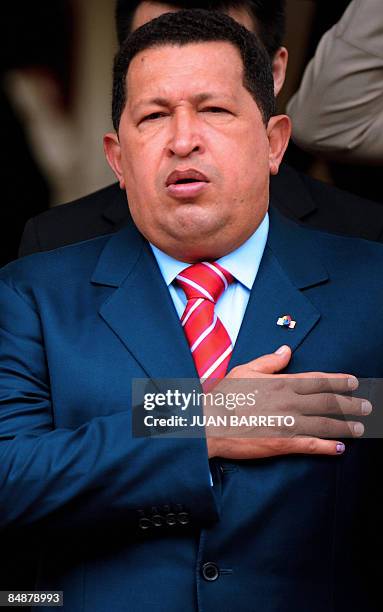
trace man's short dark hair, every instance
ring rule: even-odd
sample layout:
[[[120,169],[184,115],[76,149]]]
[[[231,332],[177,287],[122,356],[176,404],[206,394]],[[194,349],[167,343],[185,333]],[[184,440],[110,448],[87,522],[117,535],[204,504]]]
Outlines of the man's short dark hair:
[[[164,3],[176,8],[185,9],[198,9],[213,10],[225,12],[231,9],[242,9],[246,10],[253,20],[255,30],[260,38],[271,58],[273,58],[277,50],[282,44],[285,33],[285,27],[286,21],[285,12],[286,0],[164,0]],[[143,0],[117,0],[116,11],[116,27],[120,46],[127,36],[131,33],[134,16],[136,10]],[[161,3],[161,0],[153,0],[156,2]]]
[[[112,118],[115,130],[118,131],[121,115],[125,106],[128,93],[127,90],[126,77],[130,63],[135,56],[146,49],[170,45],[181,46],[194,43],[213,42],[228,42],[238,49],[244,66],[243,85],[249,92],[256,102],[266,126],[275,109],[274,84],[270,59],[263,46],[258,40],[257,36],[225,14],[203,10],[182,10],[175,13],[167,13],[147,23],[133,32],[125,41],[115,57],[113,81]]]

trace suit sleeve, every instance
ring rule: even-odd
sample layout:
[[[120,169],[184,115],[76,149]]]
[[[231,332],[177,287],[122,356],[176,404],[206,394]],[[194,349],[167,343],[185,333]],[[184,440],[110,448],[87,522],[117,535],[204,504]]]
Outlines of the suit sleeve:
[[[383,109],[382,102],[383,80],[383,13],[381,0],[353,0],[339,22],[322,37],[314,57],[308,65],[303,76],[299,89],[287,105],[287,110],[293,120],[293,140],[304,149],[346,162],[381,164],[383,149]]]
[[[46,359],[39,315],[34,306],[25,295],[0,280],[0,528],[41,526],[45,528],[84,527],[121,519],[135,528],[148,507],[180,506],[188,514],[192,523],[207,524],[219,519],[215,494],[210,485],[208,456],[205,439],[163,439],[133,438],[131,434],[131,412],[127,411],[95,418],[74,430],[55,428],[54,406],[49,389],[49,366]]]
[[[30,218],[25,225],[21,239],[18,252],[18,256],[21,257],[37,252],[41,251],[41,246],[39,242],[38,235],[37,226],[35,218]]]

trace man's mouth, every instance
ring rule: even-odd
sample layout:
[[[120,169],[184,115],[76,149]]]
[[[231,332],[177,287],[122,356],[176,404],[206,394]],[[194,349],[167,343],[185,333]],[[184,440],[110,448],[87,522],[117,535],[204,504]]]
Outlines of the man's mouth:
[[[196,197],[204,190],[209,183],[207,176],[195,169],[190,168],[183,170],[175,170],[169,175],[166,181],[166,187],[169,194],[170,195],[178,199],[184,199]]]

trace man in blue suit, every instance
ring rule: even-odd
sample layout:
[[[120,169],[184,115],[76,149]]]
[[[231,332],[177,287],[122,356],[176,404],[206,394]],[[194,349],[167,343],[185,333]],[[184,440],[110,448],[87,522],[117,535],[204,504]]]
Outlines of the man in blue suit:
[[[376,441],[351,439],[344,448],[342,437],[358,438],[363,430],[359,419],[371,409],[364,401],[343,397],[357,385],[354,377],[382,377],[382,246],[305,229],[269,211],[269,174],[276,173],[291,132],[288,117],[274,115],[273,81],[268,58],[255,36],[225,15],[189,10],[161,17],[135,31],[117,55],[114,72],[113,117],[116,132],[105,136],[105,151],[120,183],[129,195],[131,221],[120,232],[19,260],[2,269],[0,276],[0,491],[0,526],[38,542],[40,559],[36,589],[64,590],[64,609],[73,612],[209,611],[314,612],[378,609],[365,583],[369,560],[354,558],[362,549],[362,526],[381,511],[368,487],[380,475]],[[192,378],[202,374],[195,353],[211,335],[231,343],[227,379],[268,377],[283,389],[287,380],[277,372],[291,373],[287,408],[307,417],[303,437],[270,439],[215,437],[133,437],[132,430],[132,378]],[[215,322],[191,347],[185,326],[191,317],[189,299],[179,283],[196,263],[228,286],[219,299],[197,299],[191,308],[210,306]],[[346,404],[350,421],[327,418]],[[278,320],[289,312],[296,326],[278,326]],[[297,390],[304,379],[307,391]]]

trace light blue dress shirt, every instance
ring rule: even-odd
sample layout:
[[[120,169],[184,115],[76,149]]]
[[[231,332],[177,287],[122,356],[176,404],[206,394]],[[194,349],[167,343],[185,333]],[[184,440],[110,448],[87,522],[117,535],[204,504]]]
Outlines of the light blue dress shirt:
[[[232,274],[235,280],[222,294],[215,307],[215,311],[226,329],[234,346],[239,332],[248,302],[251,290],[257,274],[267,240],[269,228],[269,217],[267,212],[264,219],[247,241],[234,251],[217,260],[219,264]],[[180,319],[184,311],[187,301],[184,291],[174,281],[177,275],[191,264],[176,260],[151,244],[152,249],[163,277],[167,285],[175,307]]]

